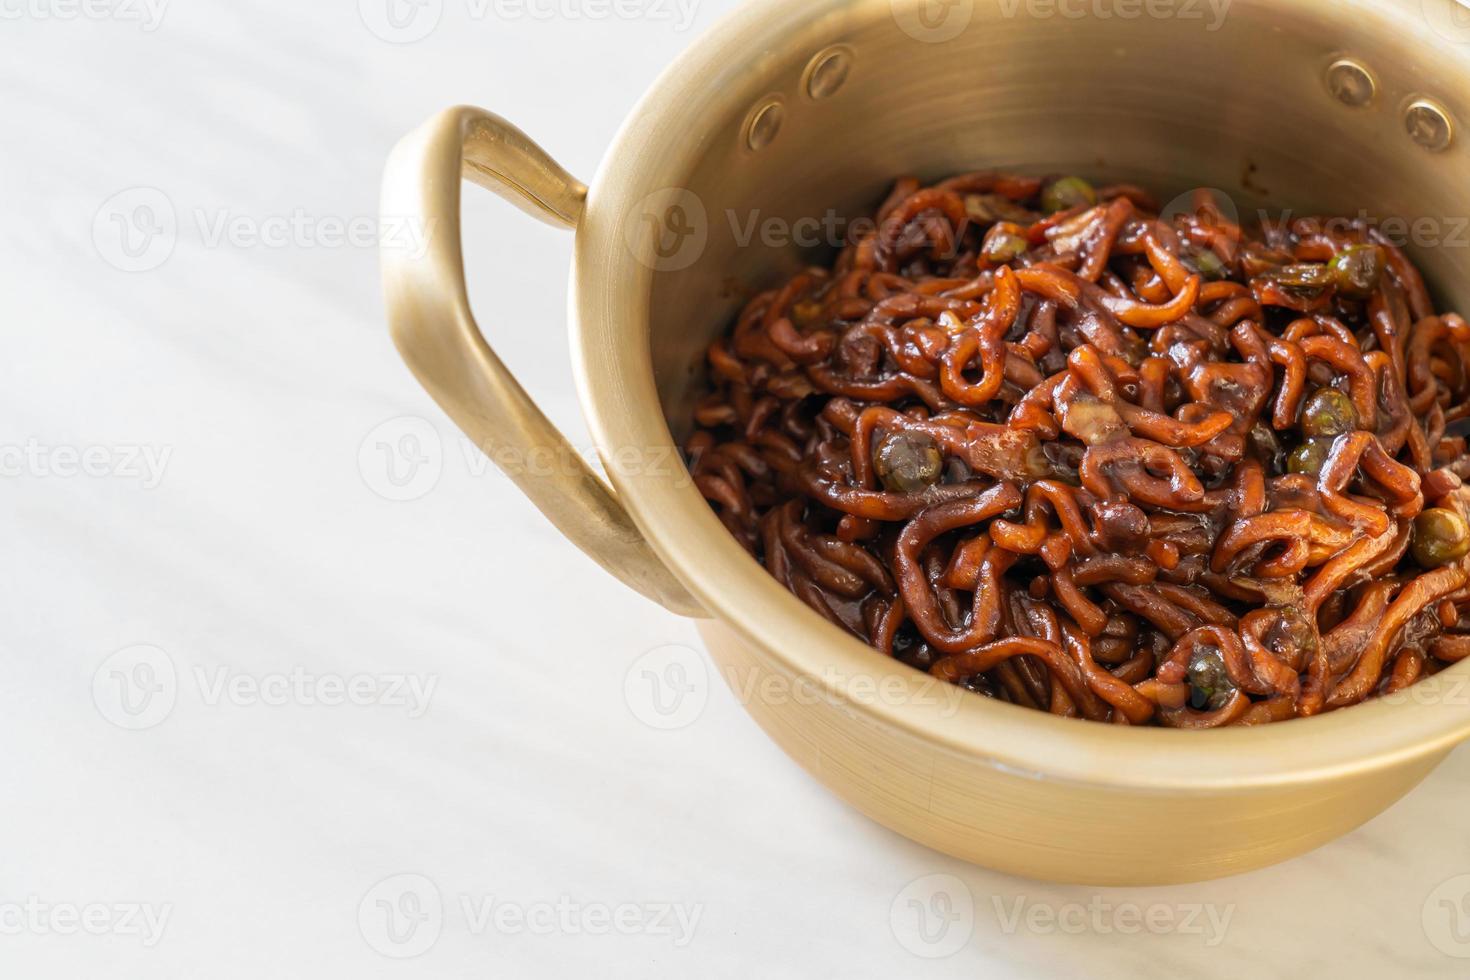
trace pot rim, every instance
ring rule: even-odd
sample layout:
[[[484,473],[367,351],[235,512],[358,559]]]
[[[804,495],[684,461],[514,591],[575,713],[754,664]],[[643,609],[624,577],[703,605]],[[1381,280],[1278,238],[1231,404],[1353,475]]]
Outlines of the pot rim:
[[[1470,662],[1454,666],[1398,696],[1315,717],[1246,729],[1188,732],[1079,722],[950,689],[957,697],[935,699],[927,676],[888,659],[818,616],[767,574],[727,531],[689,480],[606,467],[620,499],[653,549],[709,613],[790,674],[807,677],[825,698],[940,751],[1035,778],[1145,791],[1229,791],[1314,783],[1367,774],[1447,752],[1470,735]],[[730,119],[761,80],[780,91],[772,59],[754,56],[797,44],[813,53],[843,38],[844,26],[866,21],[895,0],[750,0],[699,39],[662,73],[625,121],[598,170],[576,238],[569,316],[576,381],[588,427],[605,461],[624,446],[662,453],[676,450],[656,392],[647,329],[653,271],[624,244],[623,229],[647,196],[667,188],[668,175],[688,174],[713,137],[708,132],[691,133],[690,120]],[[902,684],[903,696],[881,701],[868,696],[878,679],[887,685]],[[724,133],[733,152],[738,134]],[[1279,0],[1292,7],[1308,0]]]

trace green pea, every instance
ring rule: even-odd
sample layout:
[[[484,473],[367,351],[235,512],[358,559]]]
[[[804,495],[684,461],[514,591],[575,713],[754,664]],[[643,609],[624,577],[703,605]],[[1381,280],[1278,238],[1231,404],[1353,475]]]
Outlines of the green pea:
[[[1196,710],[1218,710],[1228,704],[1236,690],[1228,675],[1220,649],[1213,647],[1199,647],[1191,658],[1187,671],[1190,688],[1190,704]]]
[[[1363,298],[1372,294],[1379,284],[1386,263],[1383,250],[1378,245],[1354,245],[1343,250],[1332,261],[1329,266],[1339,292],[1349,296]]]
[[[943,469],[943,457],[933,440],[922,434],[903,432],[892,432],[881,436],[874,452],[874,470],[884,487],[891,492],[908,494],[924,490],[938,483]]]
[[[1431,508],[1422,512],[1415,520],[1412,544],[1412,552],[1415,559],[1423,568],[1432,569],[1460,560],[1470,553],[1470,526],[1458,512],[1444,508]]]
[[[1359,426],[1359,418],[1353,402],[1347,395],[1333,388],[1321,388],[1310,397],[1303,408],[1301,423],[1301,432],[1309,438],[1334,437],[1356,430]]]
[[[1041,201],[1044,211],[1050,215],[1082,206],[1093,206],[1097,200],[1096,191],[1090,183],[1079,177],[1066,175],[1049,183],[1042,192]]]
[[[1289,472],[1313,476],[1317,476],[1325,464],[1333,443],[1332,439],[1315,439],[1304,443],[1291,453],[1288,459],[1287,466]]]
[[[1021,257],[1029,249],[1029,243],[1019,226],[1011,223],[1003,222],[997,224],[990,229],[983,242],[981,251],[982,257],[991,263],[997,265],[1009,263]]]

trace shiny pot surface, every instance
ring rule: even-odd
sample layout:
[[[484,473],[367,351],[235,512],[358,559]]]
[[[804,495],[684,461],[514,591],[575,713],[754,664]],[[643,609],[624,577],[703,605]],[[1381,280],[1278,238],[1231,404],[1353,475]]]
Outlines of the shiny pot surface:
[[[827,221],[868,214],[898,174],[932,178],[979,168],[1081,173],[1095,180],[1141,182],[1165,199],[1199,187],[1217,188],[1247,220],[1260,208],[1370,216],[1401,223],[1411,253],[1448,307],[1469,307],[1470,165],[1470,14],[1452,0],[1059,0],[754,0],[674,63],[631,116],[589,188],[570,176],[514,126],[480,109],[449,109],[403,140],[388,164],[383,213],[434,223],[426,253],[384,252],[386,295],[394,338],[413,371],[459,426],[495,459],[542,452],[558,466],[512,468],[509,474],[567,536],[629,585],[680,614],[697,617],[712,656],[758,722],[801,765],[864,813],[913,840],[990,867],[1031,877],[1092,884],[1158,884],[1211,878],[1277,863],[1352,830],[1412,789],[1470,731],[1469,662],[1387,700],[1266,728],[1189,733],[1073,722],[964,693],[888,660],[818,617],[764,572],[727,533],[690,481],[674,447],[687,433],[709,343],[727,328],[747,295],[834,251]],[[468,308],[459,238],[460,177],[490,188],[536,216],[577,233],[571,312],[576,379],[608,479],[586,468],[495,357]]]

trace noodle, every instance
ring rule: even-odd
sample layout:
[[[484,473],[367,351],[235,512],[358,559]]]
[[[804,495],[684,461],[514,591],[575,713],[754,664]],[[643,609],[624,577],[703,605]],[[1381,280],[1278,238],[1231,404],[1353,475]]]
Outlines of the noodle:
[[[830,268],[812,268],[754,299],[709,353],[710,383],[686,447],[696,485],[734,536],[788,589],[828,620],[889,656],[982,695],[1059,715],[1120,724],[1204,728],[1302,718],[1396,692],[1470,656],[1470,462],[1470,326],[1457,314],[1436,312],[1421,276],[1402,251],[1366,222],[1297,218],[1243,230],[1200,194],[1191,213],[1163,219],[1136,187],[1093,188],[1084,181],[972,173],[928,187],[901,179],[868,230],[848,243]]]

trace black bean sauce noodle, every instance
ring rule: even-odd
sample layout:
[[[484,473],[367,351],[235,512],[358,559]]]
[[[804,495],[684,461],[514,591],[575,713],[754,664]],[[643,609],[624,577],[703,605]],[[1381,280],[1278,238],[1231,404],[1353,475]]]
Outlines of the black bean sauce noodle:
[[[687,447],[697,485],[732,533],[779,581],[820,614],[890,657],[981,694],[1060,715],[1124,724],[1203,728],[1301,718],[1395,692],[1470,655],[1470,455],[1470,326],[1457,314],[1436,312],[1419,272],[1392,242],[1366,222],[1297,218],[1243,230],[1202,194],[1190,213],[1163,219],[1141,189],[977,172],[927,187],[901,179],[868,232],[855,236],[830,268],[812,268],[754,299],[709,353],[711,384]]]

